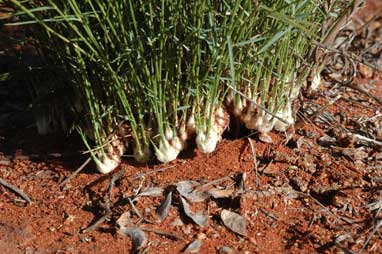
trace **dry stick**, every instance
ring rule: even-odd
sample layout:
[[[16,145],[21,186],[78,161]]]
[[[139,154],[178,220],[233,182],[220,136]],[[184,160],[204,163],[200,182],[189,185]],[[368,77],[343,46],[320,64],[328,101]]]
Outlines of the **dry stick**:
[[[304,119],[301,118],[301,121],[296,122],[295,127],[297,129],[301,127],[305,122],[309,122],[313,124],[313,120],[319,116],[319,115],[323,113],[325,109],[332,105],[343,96],[339,95],[337,96],[326,104],[321,107],[311,114],[312,115],[307,116],[303,115]]]
[[[137,175],[133,178],[135,179],[145,176],[149,174],[160,172],[162,172],[169,169],[173,168],[177,165],[173,165],[171,166],[170,166],[158,169],[152,170],[147,172],[135,174]]]
[[[274,160],[275,159],[271,159],[271,161],[266,165],[264,167],[261,171],[261,172],[265,172],[265,170],[266,170],[273,164]]]
[[[350,133],[347,135],[349,135],[355,139],[356,141],[360,142],[364,142],[368,144],[373,146],[375,148],[380,149],[378,150],[382,149],[382,142],[377,140],[366,137],[359,134],[356,134]]]
[[[131,206],[134,212],[139,218],[147,223],[151,224],[155,224],[153,222],[145,218],[139,211],[136,207],[131,199],[132,198],[128,198],[129,203]]]
[[[32,203],[32,201],[22,190],[11,184],[10,184],[1,178],[0,179],[0,184],[3,185],[3,186],[8,188],[20,196],[30,204]]]
[[[364,61],[357,56],[352,55],[345,52],[329,46],[319,42],[315,41],[312,43],[319,47],[333,52],[336,53],[341,54],[346,57],[358,62],[362,63],[371,68],[380,71],[382,71],[382,68],[378,66],[373,64],[366,61]]]
[[[382,227],[382,220],[380,220],[369,236],[365,242],[362,248],[361,249],[358,253],[359,254],[361,254],[366,248],[368,244],[372,237],[373,237],[380,227]]]
[[[106,208],[106,214],[103,216],[98,220],[87,228],[82,231],[82,233],[86,233],[91,231],[99,227],[104,221],[108,219],[111,213],[111,210]]]
[[[139,230],[140,229],[144,231],[151,232],[162,235],[178,240],[184,240],[184,238],[176,234],[171,233],[155,229],[147,228],[143,227],[142,229],[140,226]]]
[[[105,209],[106,213],[99,219],[87,228],[82,231],[82,233],[86,233],[91,231],[95,229],[110,217],[111,213],[110,202],[112,195],[112,191],[115,185],[115,182],[121,178],[124,172],[124,169],[122,169],[115,174],[114,174],[111,180],[108,189],[108,193],[105,202]]]
[[[61,187],[66,185],[69,181],[79,174],[90,162],[91,161],[91,157],[89,157],[82,165],[69,176],[63,181],[61,182],[59,186]]]
[[[194,189],[193,192],[196,192],[201,190],[207,187],[220,182],[226,180],[233,178],[230,176],[226,176],[221,178],[220,178],[209,182]]]
[[[350,82],[345,82],[347,83],[339,83],[340,85],[345,86],[352,89],[364,94],[369,97],[375,101],[379,104],[382,105],[382,101],[378,98],[374,96],[364,89],[355,85],[354,84]],[[337,82],[339,82],[338,80]]]
[[[249,138],[247,138],[251,148],[253,157],[253,160],[255,167],[256,184],[257,189],[259,186],[258,168],[258,165],[256,155],[256,151],[254,147],[251,139]]]
[[[260,209],[261,213],[262,212],[268,217],[276,221],[278,221],[278,217],[275,215],[274,215],[266,210],[267,209],[261,208]]]
[[[339,243],[335,242],[334,244],[343,251],[347,254],[356,254],[356,253],[349,249],[343,246]]]
[[[353,224],[353,221],[342,216],[340,216],[331,211],[330,209],[325,206],[319,201],[315,198],[309,194],[302,192],[294,190],[292,190],[296,193],[301,196],[310,198],[312,200],[322,208],[328,213],[334,217],[334,218],[342,220],[346,222],[346,223]]]
[[[289,125],[290,123],[285,120],[282,118],[271,112],[266,108],[263,106],[259,104],[255,101],[240,91],[236,90],[235,88],[228,84],[227,85],[228,87],[232,89],[232,90],[240,95],[244,98],[251,102],[253,104],[260,109],[264,111],[268,114],[269,114],[273,117],[279,120],[285,124]]]

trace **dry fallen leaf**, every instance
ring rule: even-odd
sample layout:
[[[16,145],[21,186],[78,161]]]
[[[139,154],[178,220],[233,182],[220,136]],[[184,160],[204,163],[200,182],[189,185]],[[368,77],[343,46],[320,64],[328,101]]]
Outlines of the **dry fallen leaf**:
[[[149,187],[151,188],[146,188],[141,192],[137,195],[142,197],[144,196],[149,197],[157,197],[163,195],[164,189],[160,187]]]
[[[265,143],[272,144],[273,144],[273,140],[269,135],[265,133],[261,133],[259,136],[259,140]]]
[[[199,253],[200,249],[202,245],[202,241],[198,239],[195,240],[189,244],[185,250],[184,249],[184,253]]]
[[[202,202],[209,198],[210,197],[209,193],[206,192],[194,191],[195,187],[201,186],[198,182],[194,181],[181,181],[175,184],[176,188],[180,195],[184,197],[191,202]]]
[[[130,238],[131,239],[134,252],[138,251],[147,245],[148,240],[147,239],[146,235],[141,229],[134,227],[121,227],[120,229],[120,233],[124,235],[128,235]]]
[[[233,188],[229,189],[222,189],[214,188],[208,191],[211,196],[216,199],[221,198],[227,198],[232,196],[235,190]]]
[[[200,212],[196,213],[192,213],[186,200],[181,196],[180,197],[185,215],[188,217],[199,226],[204,226],[206,225],[208,221],[208,217]]]
[[[124,227],[129,226],[129,227],[133,225],[133,222],[131,220],[131,214],[128,210],[127,212],[125,212],[118,218],[116,222],[117,224],[120,228]]]
[[[245,218],[238,214],[225,209],[221,212],[221,218],[225,226],[234,232],[238,234],[243,236],[247,236],[246,227],[246,222]]]
[[[167,195],[165,199],[157,209],[157,211],[156,211],[162,221],[166,218],[169,212],[171,206],[172,200],[172,193],[170,190]]]

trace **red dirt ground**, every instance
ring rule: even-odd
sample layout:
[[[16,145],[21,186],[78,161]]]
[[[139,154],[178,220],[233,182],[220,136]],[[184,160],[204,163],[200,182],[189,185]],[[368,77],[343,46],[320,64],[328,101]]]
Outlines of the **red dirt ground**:
[[[381,104],[370,96],[348,87],[338,87],[329,82],[323,82],[316,96],[302,101],[300,113],[308,115],[321,107],[327,107],[317,117],[306,123],[298,123],[295,128],[287,133],[271,134],[273,144],[262,143],[256,136],[233,140],[229,138],[223,140],[214,153],[208,155],[202,154],[192,148],[175,162],[164,165],[138,165],[126,158],[121,168],[125,170],[123,176],[112,190],[111,217],[94,230],[86,233],[82,231],[106,214],[104,203],[113,174],[103,175],[97,174],[94,165],[90,165],[63,188],[58,185],[88,158],[79,154],[83,148],[76,137],[37,136],[34,129],[0,129],[0,177],[21,189],[32,199],[33,204],[27,204],[10,190],[0,185],[0,253],[8,254],[29,253],[69,253],[73,254],[132,253],[130,237],[119,235],[116,221],[123,212],[130,211],[134,220],[138,220],[128,200],[138,189],[148,187],[166,187],[182,180],[193,180],[204,183],[227,176],[236,176],[246,172],[246,192],[226,199],[209,199],[204,202],[192,205],[193,212],[201,209],[210,216],[206,227],[200,227],[186,220],[179,221],[180,213],[176,199],[167,218],[162,222],[158,222],[155,211],[164,197],[142,197],[134,204],[140,213],[155,224],[143,222],[139,225],[180,235],[184,240],[176,240],[151,232],[146,232],[149,241],[144,253],[180,253],[193,239],[201,239],[203,244],[198,254],[224,253],[262,254],[285,253],[359,253],[363,247],[365,253],[382,253],[382,240],[381,229],[372,234],[382,219],[382,148],[354,140],[354,133],[382,140],[382,125]],[[223,208],[239,213],[246,219],[248,236],[241,237],[224,227],[219,216]],[[382,100],[382,75],[375,72],[369,78],[357,77],[353,84],[367,91],[378,99]],[[229,247],[233,252],[222,252],[221,247]],[[328,104],[341,94],[333,104]],[[253,158],[256,154],[256,166]],[[253,143],[254,151],[249,143]]]

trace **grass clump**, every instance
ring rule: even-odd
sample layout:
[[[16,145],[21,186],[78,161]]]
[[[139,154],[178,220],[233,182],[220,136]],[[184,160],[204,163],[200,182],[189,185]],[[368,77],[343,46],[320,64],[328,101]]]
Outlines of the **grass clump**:
[[[330,13],[317,0],[272,0],[264,1],[242,0],[232,1],[134,0],[92,0],[84,1],[66,0],[26,1],[11,0],[19,12],[15,14],[20,20],[13,25],[31,25],[38,45],[49,58],[49,64],[66,75],[67,88],[74,91],[71,101],[72,109],[77,115],[76,125],[101,172],[106,173],[117,167],[130,144],[137,161],[148,161],[153,151],[159,161],[164,162],[173,161],[186,146],[189,139],[195,137],[198,148],[203,152],[213,152],[229,122],[229,113],[240,119],[247,128],[267,133],[273,129],[284,131],[294,122],[292,104],[304,83],[310,67],[306,62],[312,51],[312,40],[321,40],[321,26]]]

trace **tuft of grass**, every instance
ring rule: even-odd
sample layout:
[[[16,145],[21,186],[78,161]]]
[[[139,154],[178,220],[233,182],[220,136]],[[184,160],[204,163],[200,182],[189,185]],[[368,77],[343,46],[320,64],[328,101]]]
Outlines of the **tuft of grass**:
[[[148,161],[153,150],[159,161],[166,162],[174,160],[186,146],[188,138],[195,137],[198,148],[204,152],[213,152],[229,122],[229,112],[240,119],[247,128],[267,133],[273,129],[284,131],[294,122],[292,104],[304,83],[310,68],[306,60],[311,57],[313,46],[312,41],[319,41],[321,37],[321,27],[331,13],[315,0],[276,0],[258,1],[248,0],[226,1],[199,0],[195,1],[173,0],[91,0],[85,1],[65,0],[29,1],[11,0],[18,12],[14,14],[20,21],[9,25],[31,25],[38,46],[51,64],[51,68],[60,73],[65,73],[65,86],[74,91],[69,104],[78,117],[75,123],[101,172],[108,172],[118,165],[129,144],[132,144],[133,156],[139,161]]]

